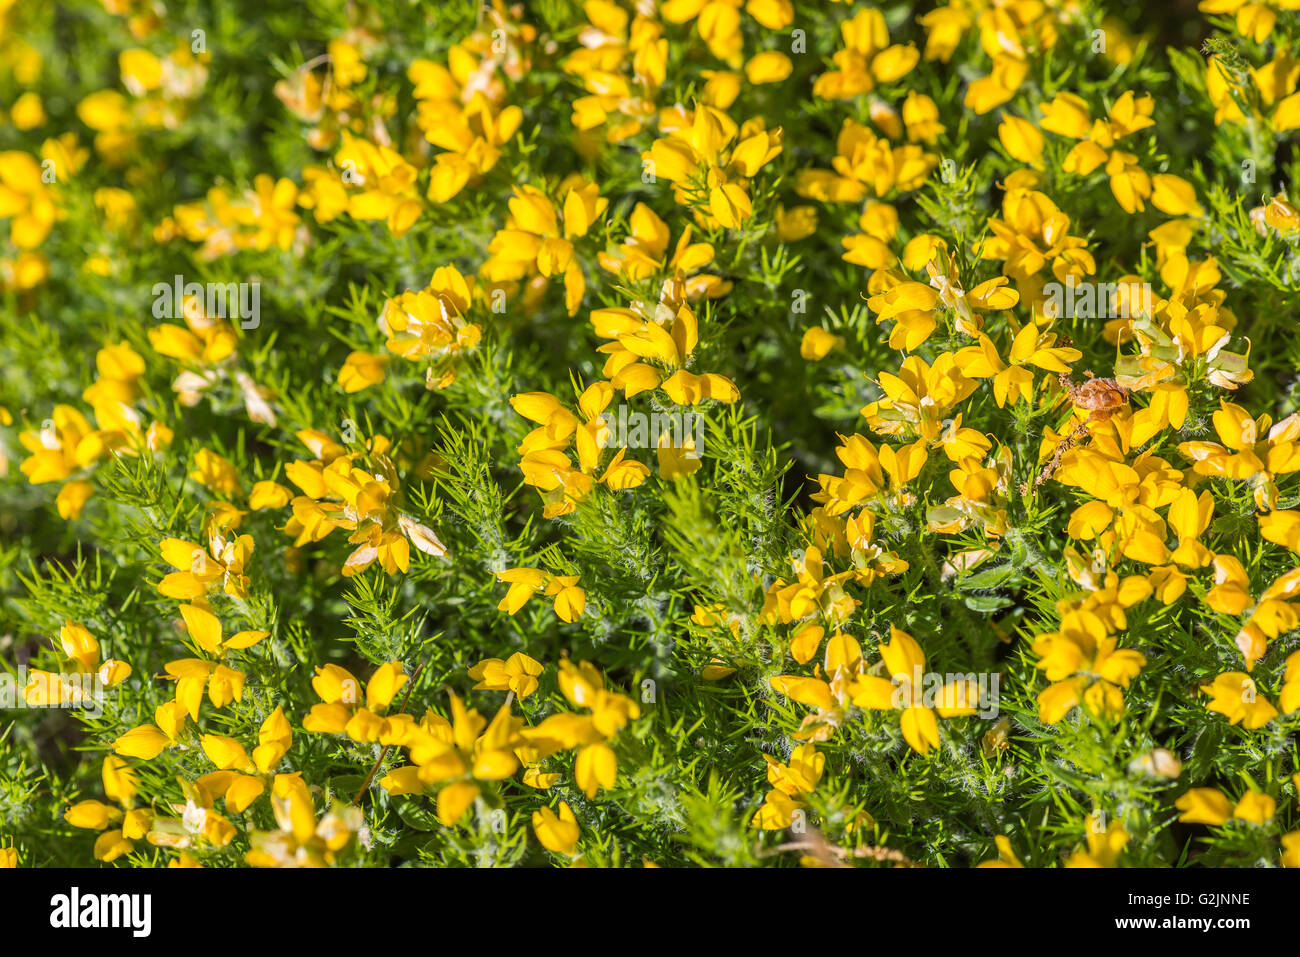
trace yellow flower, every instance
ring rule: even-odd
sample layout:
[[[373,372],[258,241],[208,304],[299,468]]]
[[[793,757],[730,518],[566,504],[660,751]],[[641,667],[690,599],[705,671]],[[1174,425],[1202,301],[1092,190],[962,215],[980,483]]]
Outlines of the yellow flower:
[[[825,755],[817,752],[813,744],[805,743],[794,747],[788,764],[783,764],[776,758],[767,754],[763,755],[767,765],[767,779],[772,788],[751,821],[752,825],[765,830],[777,830],[787,828],[792,824],[794,811],[803,806],[801,796],[812,792],[821,778],[825,764]]]
[[[1055,477],[1059,482],[1082,489],[1095,499],[1078,507],[1071,516],[1068,530],[1071,537],[1083,540],[1098,539],[1104,548],[1114,548],[1125,557],[1149,564],[1160,564],[1171,555],[1166,542],[1167,529],[1164,521],[1155,510],[1180,499],[1182,473],[1169,467],[1167,462],[1147,452],[1137,457],[1131,465],[1111,458],[1097,447],[1074,448],[1063,456]]]
[[[357,137],[345,130],[341,147],[334,157],[335,164],[343,171],[343,182],[357,188],[349,194],[347,213],[357,220],[383,220],[394,237],[403,237],[423,212],[416,188],[417,170],[391,147]],[[295,197],[288,197],[291,205]]]
[[[84,625],[66,620],[61,629],[58,643],[63,655],[70,659],[75,669],[72,675],[63,672],[56,674],[36,669],[28,671],[28,682],[23,690],[25,702],[34,706],[76,705],[97,695],[96,684],[103,688],[113,687],[129,677],[132,670],[129,664],[116,659],[101,660],[99,643]]]
[[[442,266],[435,270],[428,287],[418,292],[408,291],[386,301],[379,322],[380,331],[387,336],[386,349],[405,360],[426,364],[426,387],[442,389],[454,382],[457,372],[454,360],[476,349],[481,339],[482,327],[465,319],[471,307],[474,293],[474,279],[465,277],[453,266]],[[383,380],[387,359],[354,351],[339,374],[339,383],[349,392],[355,392]]]
[[[1267,642],[1295,628],[1300,619],[1300,613],[1289,601],[1300,595],[1300,569],[1295,569],[1280,576],[1256,601],[1249,589],[1249,578],[1240,560],[1230,555],[1213,555],[1212,560],[1215,572],[1215,585],[1205,595],[1205,603],[1219,613],[1232,616],[1246,615],[1245,623],[1234,641],[1243,655],[1248,671],[1266,654]]]
[[[430,176],[428,199],[438,203],[447,202],[467,186],[476,185],[496,166],[502,155],[502,147],[512,139],[524,120],[523,111],[516,105],[503,105],[506,89],[493,74],[500,63],[496,56],[498,37],[494,34],[489,40],[494,54],[479,59],[470,42],[456,44],[450,49],[447,66],[424,59],[413,60],[407,72],[417,103],[416,123],[427,141],[444,151],[436,154]]]
[[[65,820],[76,827],[87,829],[102,830],[110,824],[121,820],[121,812],[115,808],[94,800],[87,800],[72,806],[65,812]]]
[[[288,751],[292,743],[292,730],[281,708],[277,706],[259,728],[258,745],[252,753],[253,762],[262,774],[270,773]]]
[[[783,81],[793,73],[793,65],[789,57],[778,51],[765,51],[749,59],[744,66],[746,77],[751,84],[758,85]]]
[[[346,393],[353,394],[373,385],[383,382],[386,374],[387,357],[360,351],[352,351],[348,356],[338,375],[338,383]]]
[[[480,783],[502,780],[513,776],[521,766],[516,750],[524,744],[519,732],[522,721],[511,716],[509,704],[503,705],[489,723],[475,710],[465,708],[460,698],[453,694],[450,698],[452,721],[429,711],[419,724],[412,723],[398,743],[409,749],[412,767],[396,769],[379,782],[390,794],[423,793],[426,788],[437,786],[437,815],[445,826],[454,826],[481,794]]]
[[[118,430],[93,430],[85,416],[72,406],[57,404],[50,419],[45,422],[40,430],[23,431],[18,440],[32,454],[20,464],[20,469],[32,485],[66,480],[76,472],[89,466],[102,456],[125,444],[126,436]]]
[[[160,542],[162,559],[179,571],[166,574],[157,587],[163,595],[184,600],[199,599],[212,589],[219,589],[232,596],[246,597],[249,579],[244,573],[254,548],[254,540],[247,534],[228,539],[217,526],[213,524],[209,539],[209,547],[206,551],[199,544],[182,539],[168,538]]]
[[[277,826],[276,832],[251,831],[249,835],[250,849],[244,859],[248,865],[258,867],[324,867],[336,865],[365,823],[361,810],[338,802],[318,818],[309,787],[298,773],[276,775],[272,784],[271,805]]]
[[[889,45],[888,31],[883,14],[879,10],[863,8],[852,18],[840,22],[843,48],[834,54],[833,59],[837,69],[817,77],[812,95],[827,99],[851,99],[873,90],[877,83],[889,83],[901,79],[911,72],[920,59],[920,52],[913,46]]]
[[[572,853],[580,835],[580,828],[572,811],[566,802],[561,801],[558,806],[558,815],[548,807],[543,807],[532,814],[532,826],[539,841],[546,849],[558,854],[568,855]]]
[[[206,733],[201,740],[201,745],[204,752],[219,769],[232,769],[242,771],[253,771],[254,766],[241,744],[233,738]]]
[[[1118,821],[1111,821],[1107,828],[1103,831],[1096,825],[1098,818],[1094,816],[1089,819],[1090,825],[1086,840],[1086,850],[1081,849],[1074,852],[1067,861],[1065,866],[1069,868],[1111,868],[1117,865],[1119,855],[1131,837]]]
[[[698,102],[682,126],[654,142],[641,159],[650,163],[655,176],[672,182],[677,203],[694,208],[697,221],[708,228],[737,229],[753,214],[748,182],[766,165],[782,152],[783,135],[780,128],[768,131],[758,117],[739,127],[723,110]]]
[[[631,234],[613,253],[601,252],[596,255],[602,268],[635,281],[645,280],[661,274],[684,280],[687,298],[693,301],[701,297],[715,298],[723,295],[732,288],[732,283],[719,276],[699,272],[714,260],[714,249],[710,243],[693,242],[693,226],[685,225],[670,257],[668,253],[671,235],[669,227],[656,213],[643,203],[637,203],[629,218]]]
[[[1277,476],[1300,470],[1300,413],[1293,414],[1274,425],[1269,415],[1252,418],[1242,406],[1221,400],[1219,410],[1213,414],[1212,420],[1222,444],[1207,442],[1187,442],[1179,445],[1179,451],[1194,462],[1193,469],[1197,474],[1251,482],[1257,506],[1264,511],[1276,508],[1278,493],[1275,480]]]
[[[914,143],[895,145],[854,120],[846,118],[836,141],[837,155],[831,159],[832,170],[810,169],[801,170],[795,182],[795,190],[801,196],[826,202],[858,202],[870,193],[879,198],[914,191],[920,188],[939,161],[939,157]]]
[[[1204,211],[1197,201],[1194,188],[1186,179],[1170,174],[1163,173],[1152,176],[1153,190],[1151,200],[1154,206],[1163,212],[1173,216],[1202,216]]]
[[[201,449],[195,457],[196,470],[190,473],[190,477],[219,495],[228,496],[239,495],[241,487],[238,473],[233,463],[211,450]]]
[[[926,657],[919,643],[909,634],[891,625],[889,642],[879,648],[885,671],[889,678],[867,675],[858,676],[850,687],[853,704],[874,710],[900,710],[900,726],[904,739],[916,753],[923,755],[940,746],[938,717],[948,718],[976,714],[979,692],[974,682],[961,678],[950,679],[940,690],[936,699],[932,701],[923,692],[927,671]]]
[[[48,119],[39,95],[29,91],[19,96],[14,102],[10,111],[10,120],[15,128],[24,131],[31,130],[45,124]]]
[[[1108,633],[1112,628],[1106,616],[1081,608],[1068,611],[1061,619],[1060,631],[1041,634],[1033,642],[1033,652],[1041,657],[1036,666],[1044,671],[1052,685],[1039,694],[1040,720],[1048,724],[1058,723],[1075,707],[1082,703],[1095,715],[1114,719],[1124,712],[1123,692],[1147,663],[1147,658],[1137,651],[1117,648],[1118,641]]]
[[[469,676],[479,682],[474,686],[476,690],[506,690],[514,692],[521,700],[535,692],[539,686],[537,678],[544,671],[541,663],[521,652],[516,652],[504,661],[498,658],[485,658],[469,670]]]
[[[991,339],[982,333],[978,334],[979,345],[963,348],[956,353],[955,360],[962,373],[973,379],[992,378],[995,401],[1000,409],[1010,400],[1013,405],[1019,401],[1032,402],[1035,376],[1026,366],[1033,366],[1056,374],[1069,374],[1070,364],[1081,358],[1083,353],[1075,349],[1056,345],[1056,335],[1031,322],[1021,327],[1014,337],[1008,355],[1009,363],[1004,363]]]
[[[181,606],[180,610],[186,625],[188,634],[204,652],[215,655],[227,650],[242,650],[253,646],[269,635],[267,631],[242,631],[226,639],[222,639],[222,629],[219,619],[206,608],[191,604]]]
[[[137,726],[117,738],[111,747],[117,754],[150,761],[169,747],[176,744],[186,720],[186,709],[177,701],[171,700],[155,709],[154,717],[155,723]]]
[[[535,273],[547,279],[561,276],[565,289],[565,301],[569,315],[576,315],[585,293],[586,281],[573,240],[585,237],[598,226],[609,204],[609,199],[600,196],[598,185],[575,175],[560,185],[560,209],[545,193],[531,185],[516,186],[508,203],[510,213],[505,228],[497,232],[488,245],[489,258],[479,273],[491,285],[517,281]]]
[[[1007,55],[998,55],[993,57],[992,69],[989,75],[975,80],[968,87],[963,105],[978,114],[982,115],[1007,102],[1013,97],[1028,74],[1028,64],[1018,57]]]
[[[1256,791],[1251,790],[1246,792],[1233,809],[1233,815],[1235,819],[1243,820],[1261,827],[1272,819],[1276,811],[1276,803],[1274,799]]]
[[[31,250],[41,245],[52,229],[58,215],[52,192],[43,177],[43,168],[32,155],[18,151],[0,151],[0,219],[8,220],[10,242],[19,249]]]
[[[539,760],[562,750],[578,749],[575,765],[575,780],[591,800],[602,789],[614,788],[617,778],[617,758],[609,743],[627,723],[640,717],[640,708],[630,697],[606,689],[601,674],[588,662],[576,665],[566,660],[561,662],[558,680],[560,690],[572,705],[590,710],[590,715],[558,712],[535,727],[522,729],[521,736],[531,747],[530,760]]]
[[[1015,159],[1036,169],[1041,169],[1043,165],[1043,156],[1044,140],[1040,131],[1030,122],[1022,118],[1006,115],[998,129],[999,140],[1010,155]]]
[[[812,235],[817,231],[819,219],[816,208],[808,205],[799,205],[789,209],[779,204],[774,213],[774,217],[778,235],[782,242],[795,242]]]
[[[892,286],[885,293],[868,298],[868,307],[877,314],[876,323],[892,320],[896,323],[889,339],[891,348],[913,350],[920,346],[929,336],[936,324],[933,314],[939,299],[938,293],[927,285],[917,282],[903,282]]]
[[[388,708],[398,691],[407,683],[408,679],[400,662],[388,662],[377,668],[367,685],[366,692],[366,705],[374,710],[383,710]]]
[[[847,619],[857,607],[857,601],[843,589],[843,584],[847,579],[860,577],[855,569],[832,574],[820,548],[815,545],[791,556],[791,566],[796,579],[789,583],[783,578],[778,578],[768,589],[763,608],[763,619],[771,624],[795,622],[822,613],[832,622],[839,622]]]
[[[1104,165],[1114,196],[1124,210],[1130,214],[1144,210],[1144,201],[1150,198],[1157,208],[1172,215],[1202,215],[1191,185],[1179,177],[1161,173],[1155,180],[1138,166],[1136,155],[1113,148],[1118,141],[1153,125],[1154,98],[1149,94],[1139,98],[1131,91],[1126,91],[1113,104],[1106,120],[1093,120],[1088,105],[1076,94],[1060,92],[1052,102],[1044,106],[1043,129],[1079,141],[1071,150],[1062,164],[1066,172],[1087,175]]]
[[[676,405],[695,406],[708,399],[730,404],[739,400],[740,392],[731,380],[719,374],[691,372],[687,369],[699,340],[699,328],[696,313],[684,299],[685,289],[681,283],[665,283],[658,310],[646,316],[644,305],[631,309],[605,309],[593,311],[591,319],[598,337],[615,340],[600,349],[609,355],[603,369],[612,386],[630,398],[642,392],[658,388]],[[593,409],[587,420],[593,420],[600,410]]]
[[[292,490],[276,482],[269,480],[264,480],[256,483],[250,493],[249,498],[249,507],[253,510],[259,510],[273,508],[282,508],[288,505],[293,496]]]
[[[666,78],[669,45],[660,22],[643,11],[630,20],[627,11],[615,4],[602,2],[583,5],[589,23],[583,32],[583,42],[563,62],[565,71],[580,77],[588,94],[573,100],[572,122],[580,132],[578,144],[580,151],[600,149],[593,134],[604,125],[606,142],[617,143],[637,134],[653,119],[655,97]]]
[[[317,667],[312,686],[323,702],[313,706],[303,722],[304,729],[313,733],[344,734],[358,742],[388,745],[404,742],[413,725],[411,717],[402,713],[381,717],[391,706],[394,698],[409,680],[400,662],[388,662],[376,669],[365,689],[365,703],[361,704],[361,685],[348,670],[333,664]]]
[[[186,658],[166,663],[164,667],[167,676],[177,682],[175,700],[194,721],[198,719],[201,702],[205,689],[213,707],[220,709],[233,702],[242,701],[245,674],[220,663],[194,658]]]
[[[1286,658],[1283,684],[1278,705],[1279,709],[1285,714],[1289,714],[1300,708],[1300,652],[1294,652]],[[1298,788],[1300,788],[1300,781],[1296,781]]]
[[[800,350],[801,357],[809,361],[817,361],[824,358],[834,349],[842,345],[844,339],[819,326],[815,326],[806,330],[802,338]]]
[[[389,452],[391,443],[383,436],[375,436],[356,452],[346,453],[343,447],[318,430],[302,430],[296,435],[320,459],[290,463],[285,469],[286,476],[306,493],[291,500],[293,514],[284,531],[296,537],[295,546],[322,540],[338,528],[352,531],[347,541],[356,547],[343,563],[342,574],[351,578],[378,561],[389,575],[410,570],[410,545],[427,555],[443,557],[447,550],[433,531],[398,508],[399,483]]]
[[[617,759],[613,749],[603,742],[598,741],[587,745],[578,751],[575,763],[574,775],[575,781],[589,799],[593,799],[600,789],[610,790],[617,784]]]
[[[1284,834],[1281,839],[1282,848],[1281,863],[1283,867],[1292,868],[1300,867],[1300,830]]]
[[[96,800],[83,800],[65,810],[65,820],[74,827],[105,832],[95,841],[93,853],[97,860],[109,863],[134,849],[133,840],[143,838],[152,827],[154,816],[151,810],[133,808],[137,787],[134,773],[120,758],[110,755],[103,760],[101,775],[105,796],[116,803],[118,808]]]
[[[739,0],[668,0],[659,7],[659,15],[667,22],[677,24],[695,21],[697,30],[712,54],[734,68],[739,67],[742,59],[743,42]],[[748,0],[744,7],[747,13],[768,30],[783,30],[794,21],[794,11],[791,0]]]
[[[954,354],[946,352],[939,355],[932,364],[915,355],[906,358],[897,374],[886,372],[879,373],[878,383],[885,397],[862,408],[861,413],[873,430],[887,435],[916,437],[930,443],[939,437],[947,412],[976,391],[977,383],[962,372]]]
[[[1023,186],[1013,186],[1009,177],[1002,205],[1002,218],[989,218],[988,225],[993,234],[984,244],[981,251],[982,258],[1003,260],[1003,274],[1017,280],[1023,287],[1032,286],[1031,279],[1048,266],[1058,282],[1063,282],[1071,275],[1077,279],[1095,273],[1095,264],[1084,239],[1070,235],[1071,220],[1045,194]]]
[[[1179,820],[1188,823],[1197,823],[1213,825],[1221,825],[1232,817],[1233,811],[1231,803],[1221,792],[1213,788],[1191,788],[1175,801],[1175,805],[1181,812]]]
[[[1276,708],[1258,692],[1254,681],[1246,674],[1238,672],[1226,672],[1217,676],[1212,683],[1201,686],[1201,691],[1211,696],[1206,709],[1225,715],[1233,726],[1239,724],[1249,730],[1255,730],[1269,723],[1278,713]]]
[[[530,568],[515,568],[496,573],[498,580],[508,582],[511,586],[505,598],[499,603],[498,608],[513,615],[523,606],[534,593],[540,592],[554,599],[553,606],[556,614],[561,620],[572,623],[582,616],[586,604],[585,591],[577,586],[578,576],[560,576]]]

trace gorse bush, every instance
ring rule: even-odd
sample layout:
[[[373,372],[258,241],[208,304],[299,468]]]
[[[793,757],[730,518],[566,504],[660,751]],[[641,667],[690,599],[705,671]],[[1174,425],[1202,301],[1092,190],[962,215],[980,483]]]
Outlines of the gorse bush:
[[[960,0],[938,5],[702,0],[491,3],[0,2],[0,356],[1,864],[28,866],[687,866],[1300,866],[1296,731],[1300,726],[1300,335],[1300,215],[1290,192],[1300,176],[1300,18],[1289,3],[1212,0],[1153,11],[1081,0]]]

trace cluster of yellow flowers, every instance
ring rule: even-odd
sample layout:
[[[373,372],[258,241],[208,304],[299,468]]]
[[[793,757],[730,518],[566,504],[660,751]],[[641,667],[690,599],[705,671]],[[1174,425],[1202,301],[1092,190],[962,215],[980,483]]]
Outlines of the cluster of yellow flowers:
[[[96,858],[109,863],[132,849],[135,838],[166,849],[225,848],[237,837],[237,828],[214,805],[222,800],[226,814],[242,815],[267,792],[279,832],[250,832],[246,863],[255,866],[325,866],[353,840],[367,840],[360,809],[338,800],[318,819],[310,788],[299,772],[278,771],[293,745],[292,726],[279,706],[262,723],[251,751],[238,739],[187,727],[198,722],[204,692],[216,712],[242,699],[245,675],[221,662],[229,652],[250,649],[269,635],[267,631],[243,631],[223,639],[220,620],[203,606],[180,606],[190,639],[209,657],[177,660],[166,665],[167,676],[176,682],[175,698],[156,709],[155,723],[138,726],[119,737],[103,764],[104,795],[121,808],[90,798],[67,809],[66,820],[75,826],[102,832],[94,848]],[[577,711],[554,713],[533,727],[512,714],[511,702],[535,693],[544,666],[521,652],[507,660],[485,659],[469,671],[477,690],[508,691],[507,700],[490,721],[451,693],[448,718],[430,709],[419,720],[392,705],[409,678],[399,661],[379,667],[363,688],[349,671],[332,663],[318,668],[311,684],[322,701],[301,718],[304,731],[344,736],[358,743],[404,748],[411,763],[391,768],[378,783],[392,796],[436,794],[437,817],[445,826],[455,826],[483,793],[483,784],[515,778],[533,789],[550,790],[562,774],[542,769],[548,758],[565,751],[575,751],[574,779],[589,799],[617,784],[618,760],[609,742],[642,711],[632,698],[606,688],[603,678],[591,663],[560,662],[558,688]],[[215,769],[183,784],[187,800],[171,817],[132,805],[138,791],[135,774],[122,758],[152,761],[168,750],[198,748]],[[558,854],[572,857],[580,832],[569,806],[561,800],[556,810],[544,807],[533,814],[533,826],[541,845]],[[97,645],[84,627],[70,623],[64,629],[64,647],[88,669],[97,662]],[[131,673],[123,662],[107,661],[98,670],[114,685]],[[27,696],[43,702],[51,685],[43,673],[33,677]],[[198,861],[184,853],[172,866],[194,866]]]
[[[480,680],[477,689],[508,690],[507,700],[490,720],[466,706],[457,695],[450,695],[450,720],[430,710],[419,722],[401,713],[381,719],[361,708],[342,725],[347,707],[334,703],[314,708],[308,730],[347,734],[355,740],[374,740],[406,749],[411,764],[393,768],[379,784],[392,795],[436,794],[437,815],[444,825],[453,826],[481,794],[483,782],[503,781],[522,771],[521,783],[540,790],[550,789],[562,775],[542,770],[545,760],[560,752],[575,750],[574,779],[589,799],[615,786],[618,770],[617,758],[609,743],[626,724],[640,716],[640,708],[630,697],[607,690],[598,671],[589,663],[560,662],[558,685],[571,705],[591,712],[558,712],[532,727],[511,713],[511,699],[523,699],[535,690],[544,666],[520,652],[508,660],[486,659],[469,672]],[[560,802],[557,813],[546,807],[533,815],[533,829],[547,850],[572,855],[579,833],[568,804]],[[323,697],[335,694],[333,686],[321,691]],[[567,817],[572,828],[557,825]],[[343,688],[351,678],[346,675],[340,683]],[[318,709],[332,710],[318,718]],[[367,701],[374,682],[367,686]]]
[[[136,382],[145,370],[145,359],[126,342],[106,346],[96,354],[97,380],[82,393],[82,398],[91,407],[97,426],[93,428],[83,413],[74,406],[59,403],[39,428],[22,432],[18,439],[29,454],[19,467],[31,484],[61,483],[56,503],[60,515],[66,519],[76,519],[95,490],[88,478],[96,464],[118,454],[160,453],[172,443],[173,434],[170,428],[157,420],[142,430],[142,417],[135,405],[141,394]]]

